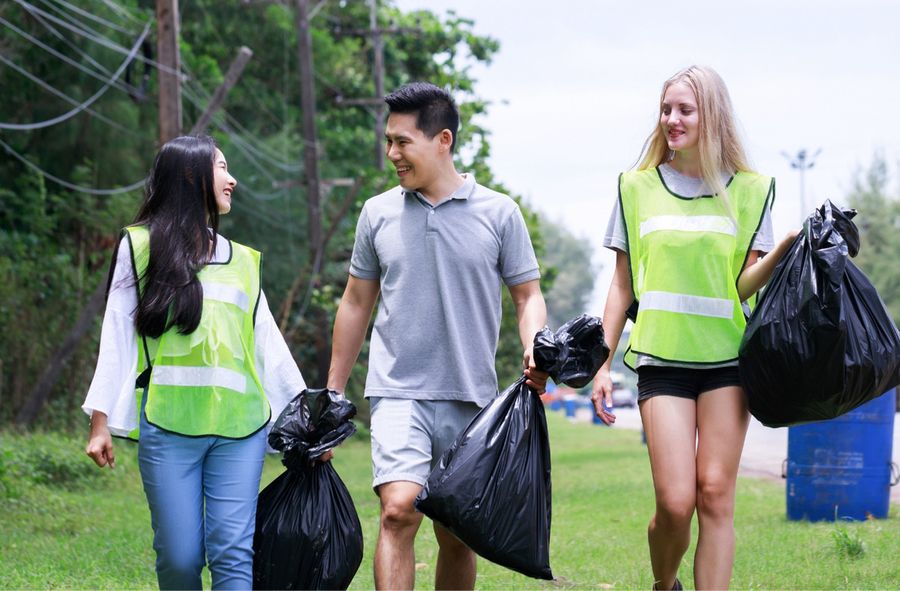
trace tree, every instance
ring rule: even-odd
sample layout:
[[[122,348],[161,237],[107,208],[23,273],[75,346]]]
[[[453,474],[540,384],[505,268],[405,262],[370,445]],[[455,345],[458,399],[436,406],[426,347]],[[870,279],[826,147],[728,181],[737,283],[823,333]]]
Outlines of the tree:
[[[264,288],[271,307],[276,313],[299,272],[309,267],[306,210],[302,186],[299,87],[294,17],[292,3],[199,0],[182,3],[181,34],[185,130],[200,116],[240,45],[249,46],[255,54],[210,127],[239,181],[232,214],[222,219],[222,233],[264,251]],[[13,157],[0,159],[0,344],[0,422],[6,422],[22,408],[27,396],[105,275],[119,229],[130,221],[141,199],[140,189],[116,196],[88,195],[56,185]],[[395,183],[392,173],[376,170],[372,148],[373,116],[367,108],[342,106],[340,99],[370,97],[374,94],[370,38],[352,32],[369,27],[369,6],[362,2],[320,2],[312,24],[321,177],[325,179],[362,178],[357,199],[347,195],[349,188],[335,187],[322,198],[323,227],[334,230],[321,273],[315,282],[301,276],[301,293],[286,322],[288,342],[309,384],[324,384],[322,351],[329,348],[331,322],[345,283],[356,218],[363,199]],[[87,110],[59,124],[29,131],[5,131],[0,139],[44,171],[81,186],[106,188],[127,185],[146,176],[156,149],[156,70],[136,60],[118,82]],[[413,80],[428,80],[452,90],[462,110],[459,169],[474,172],[481,183],[504,192],[487,165],[490,153],[489,132],[481,123],[489,105],[478,97],[469,66],[474,62],[488,63],[500,46],[492,38],[473,34],[474,22],[451,13],[441,17],[428,11],[403,13],[387,0],[380,2],[378,24],[404,31],[384,39],[385,87],[391,89]],[[78,34],[20,4],[3,3],[0,16],[82,67],[73,66],[21,35],[7,34],[0,42],[3,56],[80,103],[97,90],[125,58],[97,39],[131,47],[154,12],[154,0],[119,0],[115,3],[95,3],[78,13],[64,3],[51,10],[90,34]],[[40,419],[46,427],[83,425],[79,406],[93,370],[99,334],[99,317],[89,338],[76,345]],[[73,107],[11,67],[0,67],[0,121],[28,123],[50,119]],[[517,366],[522,356],[516,329],[504,322],[498,366]],[[541,243],[536,213],[522,206],[538,251]],[[350,393],[360,397],[365,367],[358,367],[351,378]],[[152,58],[152,41],[140,55]],[[82,11],[89,10],[101,20],[87,19]]]
[[[857,171],[852,188],[847,197],[847,202],[859,212],[854,220],[859,230],[861,242],[859,253],[854,261],[865,273],[872,282],[888,309],[895,323],[900,322],[900,265],[896,264],[900,249],[900,200],[897,193],[890,191],[888,167],[882,155],[876,155],[866,171]]]
[[[592,261],[592,246],[586,238],[573,236],[564,226],[543,218],[540,223],[546,245],[544,263],[555,272],[552,288],[545,294],[548,308],[548,324],[555,329],[565,322],[580,314],[584,313],[594,288],[595,278],[599,271]]]

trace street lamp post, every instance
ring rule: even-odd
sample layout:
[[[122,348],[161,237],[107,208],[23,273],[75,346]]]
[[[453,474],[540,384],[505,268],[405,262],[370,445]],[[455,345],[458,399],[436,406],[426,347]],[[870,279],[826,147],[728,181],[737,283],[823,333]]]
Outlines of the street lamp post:
[[[801,222],[805,221],[808,214],[805,196],[805,171],[813,167],[817,156],[822,152],[820,147],[812,156],[808,156],[807,149],[802,149],[798,150],[796,156],[792,157],[784,151],[782,154],[789,162],[792,168],[799,171],[800,185],[800,198]]]

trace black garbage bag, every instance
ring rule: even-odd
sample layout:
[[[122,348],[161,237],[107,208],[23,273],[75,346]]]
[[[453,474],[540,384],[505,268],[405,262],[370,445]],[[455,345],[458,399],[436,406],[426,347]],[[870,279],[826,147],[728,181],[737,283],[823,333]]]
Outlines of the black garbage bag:
[[[254,542],[254,589],[347,589],[359,567],[363,553],[362,530],[356,510],[348,491],[330,462],[315,462],[317,458],[355,432],[355,426],[350,420],[356,413],[355,406],[335,391],[323,389],[307,389],[296,396],[278,417],[268,439],[271,447],[284,452],[283,464],[288,468],[259,494]]]
[[[750,319],[741,344],[739,359],[741,377],[748,396],[751,413],[766,426],[776,427],[835,418],[873,399],[900,382],[900,335],[871,282],[848,258],[857,255],[860,244],[858,231],[852,220],[856,210],[841,210],[827,201],[806,220],[802,232],[778,264]]]
[[[474,551],[486,559],[531,577],[549,580],[553,578],[549,562],[549,549],[551,514],[551,469],[548,433],[543,406],[537,393],[526,385],[524,375],[481,410],[440,459],[415,502],[416,508],[446,528]],[[535,337],[534,356],[537,368],[549,372],[556,382],[578,387],[587,384],[609,355],[599,318],[583,315],[566,324],[555,333],[545,328]]]

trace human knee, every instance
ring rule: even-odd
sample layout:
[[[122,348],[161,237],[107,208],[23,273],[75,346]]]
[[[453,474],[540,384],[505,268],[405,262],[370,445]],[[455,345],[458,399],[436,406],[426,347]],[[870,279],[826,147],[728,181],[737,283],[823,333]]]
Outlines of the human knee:
[[[696,506],[696,497],[694,493],[686,490],[679,492],[671,492],[667,494],[660,495],[657,500],[657,522],[663,521],[666,525],[673,527],[685,527],[689,526]]]
[[[381,510],[381,524],[383,529],[402,531],[417,528],[423,516],[416,511],[412,503],[391,499],[383,499]]]
[[[201,551],[191,551],[157,552],[157,571],[160,589],[179,589],[194,588],[200,581],[201,572],[204,565],[204,559]]]
[[[719,477],[700,478],[697,492],[698,500],[697,504],[700,515],[709,518],[732,518],[734,511],[734,483]]]

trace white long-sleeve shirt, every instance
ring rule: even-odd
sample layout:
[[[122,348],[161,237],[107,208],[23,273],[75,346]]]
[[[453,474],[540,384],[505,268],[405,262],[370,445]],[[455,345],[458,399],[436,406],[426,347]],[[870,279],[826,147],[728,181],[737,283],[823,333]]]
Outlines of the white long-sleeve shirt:
[[[102,326],[100,348],[95,373],[82,408],[90,416],[95,409],[107,415],[109,431],[114,435],[125,436],[138,426],[138,412],[135,394],[135,382],[137,375],[138,347],[134,322],[138,300],[131,259],[130,242],[124,236],[120,244]],[[254,327],[256,368],[271,408],[273,422],[292,398],[307,386],[276,324],[262,291]],[[224,262],[230,259],[231,243],[218,234],[216,252],[212,262]]]

